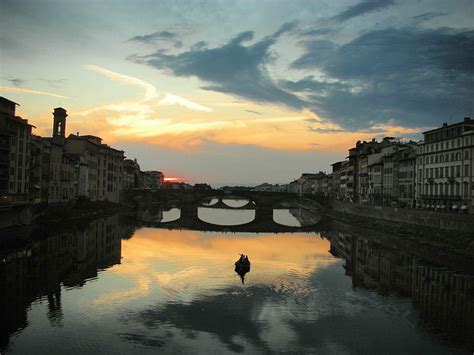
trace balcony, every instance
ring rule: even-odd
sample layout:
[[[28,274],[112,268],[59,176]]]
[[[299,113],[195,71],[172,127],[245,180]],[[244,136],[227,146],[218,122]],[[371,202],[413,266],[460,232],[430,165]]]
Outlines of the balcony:
[[[433,200],[451,200],[449,201],[458,200],[462,200],[461,195],[447,196],[449,195],[421,195],[421,198],[424,200],[428,200],[426,199]]]

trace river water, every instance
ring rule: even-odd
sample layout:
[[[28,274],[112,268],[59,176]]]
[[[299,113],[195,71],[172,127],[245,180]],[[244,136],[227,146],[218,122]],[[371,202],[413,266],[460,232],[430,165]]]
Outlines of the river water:
[[[456,270],[425,259],[409,248],[405,249],[392,242],[385,244],[348,226],[334,224],[310,233],[231,233],[144,227],[133,218],[115,215],[59,228],[44,227],[6,232],[0,230],[0,353],[34,354],[177,353],[243,353],[400,354],[469,353],[473,350],[474,278],[467,270]],[[220,211],[209,208],[199,210],[199,218],[230,225],[247,222],[249,210]],[[292,226],[305,226],[305,214],[290,209],[274,211],[275,222]],[[240,253],[248,254],[251,262],[251,270],[242,276],[235,273],[234,264]],[[159,212],[159,221],[179,220],[179,208]]]

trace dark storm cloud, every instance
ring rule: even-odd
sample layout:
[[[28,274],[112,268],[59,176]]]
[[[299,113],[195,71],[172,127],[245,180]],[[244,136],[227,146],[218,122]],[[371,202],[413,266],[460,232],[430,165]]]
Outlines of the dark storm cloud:
[[[311,40],[295,28],[295,24],[285,24],[276,32],[257,41],[251,31],[242,32],[220,47],[210,48],[204,43],[200,43],[178,54],[172,54],[164,50],[159,50],[150,55],[133,57],[137,62],[145,63],[161,70],[167,70],[176,76],[187,77],[195,76],[204,82],[203,89],[226,93],[260,103],[280,104],[297,110],[308,109],[320,116],[347,129],[360,130],[379,123],[390,123],[413,127],[436,125],[450,117],[462,117],[468,113],[473,104],[474,70],[474,31],[463,31],[446,28],[426,30],[415,27],[369,31],[342,45],[335,42],[319,38]],[[275,54],[270,50],[281,35],[288,32],[306,39],[299,41],[305,51],[303,55],[292,62],[291,67],[309,73],[315,71],[319,73],[317,77],[309,75],[299,80],[273,80],[266,66],[274,62]],[[420,18],[427,18],[436,14],[422,14]]]
[[[431,20],[432,19],[438,17],[445,16],[448,14],[444,12],[437,12],[429,11],[431,12],[426,12],[419,15],[414,16],[413,19],[414,19],[418,22],[422,22]]]
[[[301,42],[307,50],[305,54],[293,62],[292,67],[305,70],[318,69],[324,73],[326,80],[316,80],[310,77],[295,82],[285,81],[283,86],[295,92],[300,91],[312,92],[307,96],[307,102],[317,113],[346,127],[361,128],[368,122],[386,122],[390,120],[407,125],[437,124],[451,115],[462,117],[473,103],[474,65],[474,31],[458,32],[448,29],[424,30],[410,28],[406,29],[390,29],[369,32],[341,46],[331,42],[318,40]]]
[[[394,5],[394,0],[367,0],[369,1],[364,1],[357,4],[349,7],[345,10],[339,14],[333,17],[333,19],[339,22],[343,22],[356,17],[385,8],[389,6]]]
[[[332,33],[336,31],[336,29],[328,27],[322,27],[320,28],[315,28],[303,30],[299,32],[301,36],[319,36],[326,35]]]
[[[282,87],[292,92],[305,93],[309,93],[312,95],[317,94],[319,95],[338,90],[342,90],[349,89],[350,86],[341,82],[332,82],[315,80],[313,76],[309,76],[297,81],[283,80],[279,82]]]
[[[7,82],[16,87],[20,87],[24,85],[26,81],[20,78],[3,78],[1,79]]]
[[[40,79],[42,78],[36,80],[38,80],[46,83],[50,86],[54,88],[63,88],[67,81],[66,79]]]
[[[261,115],[263,114],[257,111],[246,109],[248,110],[244,110],[250,113],[252,113],[257,115]]]
[[[39,78],[26,80],[26,79],[15,77],[11,77],[7,78],[2,78],[1,80],[8,82],[12,85],[16,87],[21,87],[28,83],[28,82],[37,81],[43,82],[54,88],[61,88],[66,83],[66,79],[49,79]]]
[[[138,35],[134,37],[129,39],[128,42],[135,42],[149,44],[154,44],[160,41],[164,41],[172,43],[176,48],[180,48],[182,46],[182,42],[176,33],[167,31],[158,31],[153,33],[144,35]]]
[[[209,49],[199,46],[175,55],[160,51],[148,56],[132,57],[136,61],[148,64],[158,69],[170,70],[174,75],[185,77],[195,76],[207,83],[202,89],[227,93],[262,103],[276,103],[299,109],[304,107],[305,103],[295,95],[284,90],[275,83],[264,65],[273,61],[274,57],[270,51],[270,47],[274,44],[281,35],[294,29],[295,25],[290,22],[280,27],[278,31],[250,45],[243,44],[254,39],[254,34],[250,31],[242,32],[223,46]]]

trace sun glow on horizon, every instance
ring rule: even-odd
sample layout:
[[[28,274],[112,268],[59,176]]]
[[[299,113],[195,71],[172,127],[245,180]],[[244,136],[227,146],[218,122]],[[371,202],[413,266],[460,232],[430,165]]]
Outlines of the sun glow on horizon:
[[[183,182],[187,180],[188,179],[176,177],[165,177],[164,180],[165,184],[167,181],[168,183],[175,182]]]

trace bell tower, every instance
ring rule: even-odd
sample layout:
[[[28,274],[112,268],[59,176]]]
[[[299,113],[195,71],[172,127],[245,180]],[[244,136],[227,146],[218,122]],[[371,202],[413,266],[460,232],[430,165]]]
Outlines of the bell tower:
[[[52,135],[54,139],[54,137],[58,137],[65,138],[66,130],[66,122],[67,112],[64,108],[60,107],[54,109],[53,116],[53,133]]]

